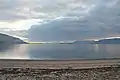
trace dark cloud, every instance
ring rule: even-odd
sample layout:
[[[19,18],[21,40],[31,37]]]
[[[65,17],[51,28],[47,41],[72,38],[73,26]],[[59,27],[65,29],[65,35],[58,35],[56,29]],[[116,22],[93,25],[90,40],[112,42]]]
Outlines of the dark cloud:
[[[109,33],[108,31],[107,33],[105,29],[100,27],[96,28],[93,28],[96,26],[93,24],[91,24],[91,21],[85,20],[82,21],[78,19],[79,20],[73,19],[68,18],[66,19],[60,19],[48,22],[49,23],[43,24],[41,26],[37,25],[32,27],[34,28],[31,28],[29,34],[29,38],[30,40],[41,41],[53,41],[68,40],[81,40],[93,37],[99,37],[104,35],[104,36]]]
[[[102,37],[106,37],[110,36],[117,35],[120,33],[120,27],[119,29],[120,22],[119,24],[120,18],[119,13],[120,13],[119,9],[120,9],[119,3],[120,4],[118,0],[111,1],[109,0],[96,0],[94,3],[93,0],[91,1],[91,6],[86,6],[84,5],[83,7],[79,6],[78,7],[73,9],[69,12],[63,16],[58,18],[54,20],[49,21],[46,23],[39,25],[34,25],[30,30],[29,35],[29,39],[31,40],[40,41],[50,41],[67,40],[80,40],[94,38]]]

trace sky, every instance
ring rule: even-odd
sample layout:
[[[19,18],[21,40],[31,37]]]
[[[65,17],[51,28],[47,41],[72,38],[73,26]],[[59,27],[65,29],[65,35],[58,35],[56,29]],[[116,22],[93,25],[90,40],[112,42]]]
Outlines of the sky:
[[[75,40],[95,38],[107,37],[120,36],[120,22],[120,1],[118,0],[0,0],[0,29],[6,30],[6,27],[9,32],[9,29],[18,30],[29,30],[29,37],[31,40],[36,39],[36,41],[39,36],[42,40]],[[57,37],[58,35],[59,37],[59,38]],[[32,35],[34,34],[35,36]]]

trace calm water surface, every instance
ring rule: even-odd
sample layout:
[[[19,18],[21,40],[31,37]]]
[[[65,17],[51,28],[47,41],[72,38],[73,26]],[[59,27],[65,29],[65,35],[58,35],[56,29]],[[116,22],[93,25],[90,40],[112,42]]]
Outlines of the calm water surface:
[[[96,44],[30,44],[14,45],[10,45],[0,44],[0,59],[44,59],[42,60],[47,59],[92,59],[109,58],[120,58],[120,45],[112,44],[100,44],[102,45]]]

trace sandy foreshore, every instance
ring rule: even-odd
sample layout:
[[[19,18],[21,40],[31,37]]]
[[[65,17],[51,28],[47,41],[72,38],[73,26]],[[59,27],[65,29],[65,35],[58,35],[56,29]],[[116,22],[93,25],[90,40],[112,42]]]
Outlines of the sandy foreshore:
[[[11,60],[1,59],[0,62],[0,80],[119,80],[120,78],[120,59],[115,59],[97,60]]]

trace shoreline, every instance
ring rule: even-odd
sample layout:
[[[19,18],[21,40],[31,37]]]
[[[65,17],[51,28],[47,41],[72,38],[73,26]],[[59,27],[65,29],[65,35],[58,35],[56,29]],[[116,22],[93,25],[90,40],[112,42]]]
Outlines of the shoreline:
[[[3,60],[8,60],[13,61],[17,60],[18,61],[85,61],[92,60],[90,61],[95,60],[120,60],[120,58],[102,58],[90,59],[81,59],[77,58],[69,59],[39,59],[35,58],[37,59],[0,59],[0,61]]]
[[[117,66],[118,65],[119,67],[120,63],[120,59],[91,59],[83,60],[85,59],[79,60],[81,59],[66,60],[42,60],[30,59],[32,60],[28,59],[0,59],[0,68],[34,68],[49,69],[64,69],[70,67],[73,69],[77,69],[92,68],[107,67],[109,67],[113,65]]]
[[[11,59],[0,59],[0,80],[119,80],[120,78],[120,59],[100,60],[27,60]]]

